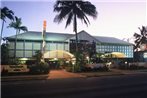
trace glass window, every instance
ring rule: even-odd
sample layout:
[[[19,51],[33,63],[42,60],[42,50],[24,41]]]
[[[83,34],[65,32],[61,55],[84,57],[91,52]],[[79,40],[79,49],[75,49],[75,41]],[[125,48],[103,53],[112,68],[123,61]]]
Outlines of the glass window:
[[[69,45],[68,44],[64,44],[65,46],[65,50],[68,51],[69,51]]]
[[[25,49],[29,49],[32,50],[32,43],[30,42],[25,42]]]
[[[25,57],[23,55],[23,51],[16,51],[16,57]]]
[[[49,50],[48,51],[50,50],[50,46],[49,43],[46,43],[45,50]]]
[[[16,45],[16,49],[23,49],[23,42],[17,42]]]
[[[64,50],[64,44],[60,43],[62,44],[57,44],[57,49],[60,50]]]
[[[34,56],[35,55],[37,50],[32,52],[34,53],[32,55]]]
[[[41,48],[41,43],[37,42],[39,43],[32,43],[34,44],[33,47],[34,50],[40,50]]]
[[[25,57],[32,57],[32,51],[25,51]]]
[[[57,50],[57,46],[56,48],[57,44],[55,43],[50,43],[50,50]]]

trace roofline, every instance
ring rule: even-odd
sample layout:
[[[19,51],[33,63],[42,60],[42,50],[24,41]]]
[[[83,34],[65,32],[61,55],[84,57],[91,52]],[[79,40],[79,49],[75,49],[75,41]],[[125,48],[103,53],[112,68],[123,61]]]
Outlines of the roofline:
[[[91,35],[87,32],[85,30],[82,30],[76,34],[79,34],[83,32],[87,34],[97,41],[98,44],[115,44],[128,45],[132,45],[134,44],[124,41],[125,42],[127,43],[112,43],[102,42],[100,41],[96,38],[94,37],[99,37],[112,38],[116,38],[114,37],[100,36],[95,36]],[[46,32],[46,33],[55,34],[68,35],[69,35],[73,36],[66,39],[65,38],[65,42],[71,38],[75,36],[75,34],[63,33],[50,32]],[[15,39],[16,38],[11,38],[16,36],[17,35],[13,35],[9,37],[6,37],[6,39],[11,40],[11,41]],[[41,33],[41,31],[29,31],[25,32],[18,34],[21,35],[25,33],[32,32]],[[25,39],[23,40],[34,41],[32,40]],[[24,39],[20,39],[19,38],[16,40],[22,40]],[[34,40],[36,41],[43,41],[41,40]],[[116,39],[118,39],[117,37]],[[53,42],[55,42],[54,40]],[[120,39],[119,38],[119,40],[120,40]]]

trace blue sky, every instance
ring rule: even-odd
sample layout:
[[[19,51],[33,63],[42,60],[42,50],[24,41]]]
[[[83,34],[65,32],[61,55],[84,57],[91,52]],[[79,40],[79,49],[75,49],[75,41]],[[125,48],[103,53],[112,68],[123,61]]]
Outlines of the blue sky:
[[[79,19],[78,22],[78,31],[84,30],[88,32],[88,33],[92,35],[103,36],[108,36],[115,37],[121,39],[125,38],[129,38],[133,36],[134,32],[139,32],[138,27],[141,27],[142,25],[146,25],[147,21],[146,16],[147,18],[147,1],[145,0],[129,0],[129,3],[128,0],[88,0],[97,7],[98,15],[97,19],[93,20],[93,18],[88,17],[91,22],[91,24],[87,27],[84,23],[83,25]],[[71,22],[71,25],[65,29],[65,21],[59,24],[53,22],[54,16],[55,18],[56,13],[53,12],[53,6],[55,2],[55,0],[2,0],[1,3],[1,7],[6,6],[10,9],[14,11],[16,16],[21,17],[23,25],[27,26],[29,31],[42,31],[43,20],[47,20],[47,32],[69,33],[70,33],[74,34],[73,30],[73,26]],[[7,28],[7,27],[10,22],[8,19],[4,29],[3,36],[10,36],[15,34],[15,30],[11,28]]]

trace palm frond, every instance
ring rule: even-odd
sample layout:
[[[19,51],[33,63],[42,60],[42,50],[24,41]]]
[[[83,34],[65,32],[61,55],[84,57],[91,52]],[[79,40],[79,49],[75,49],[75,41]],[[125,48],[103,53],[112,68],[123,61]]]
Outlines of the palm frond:
[[[27,27],[26,26],[22,26],[21,18],[19,18],[15,16],[15,20],[10,23],[8,27],[11,28],[17,29],[15,30],[19,32],[18,33],[22,30],[23,31],[28,31]]]
[[[21,26],[19,29],[26,32],[27,31],[28,31],[27,27],[25,26]]]
[[[61,23],[60,22],[64,19],[68,19],[66,20],[66,24],[65,28],[70,24],[72,20],[75,21],[75,19],[77,17],[78,18],[88,26],[90,23],[89,19],[88,19],[87,15],[89,16],[93,16],[91,17],[95,18],[97,17],[97,13],[96,8],[94,5],[87,1],[77,0],[79,1],[74,0],[76,1],[71,1],[57,0],[54,6],[54,10],[52,11],[59,13],[55,16],[54,21],[55,22]],[[76,31],[75,28],[75,22],[74,25],[74,31]],[[73,16],[75,15],[76,16],[74,19]]]
[[[71,9],[67,7],[62,7],[62,9],[59,14],[55,16],[54,21],[54,22],[58,22],[59,23],[70,13]]]
[[[11,9],[10,11],[7,7],[2,8],[0,9],[1,11],[1,19],[5,21],[5,18],[7,18],[11,20],[14,20],[14,16],[13,18],[14,13]]]
[[[94,18],[98,17],[97,16],[97,14],[96,7],[94,5],[87,1],[85,2],[80,4],[81,10],[86,14],[93,17]]]
[[[67,28],[68,25],[70,25],[71,21],[73,18],[73,13],[71,12],[68,16],[66,23],[65,29],[66,28]]]

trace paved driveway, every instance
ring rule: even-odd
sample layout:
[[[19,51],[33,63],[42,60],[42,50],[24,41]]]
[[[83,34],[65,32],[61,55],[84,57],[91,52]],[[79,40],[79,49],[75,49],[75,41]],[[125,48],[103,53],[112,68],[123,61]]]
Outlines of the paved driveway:
[[[49,75],[48,79],[52,79],[63,78],[73,78],[84,77],[86,76],[76,73],[71,73],[64,70],[51,70]]]

